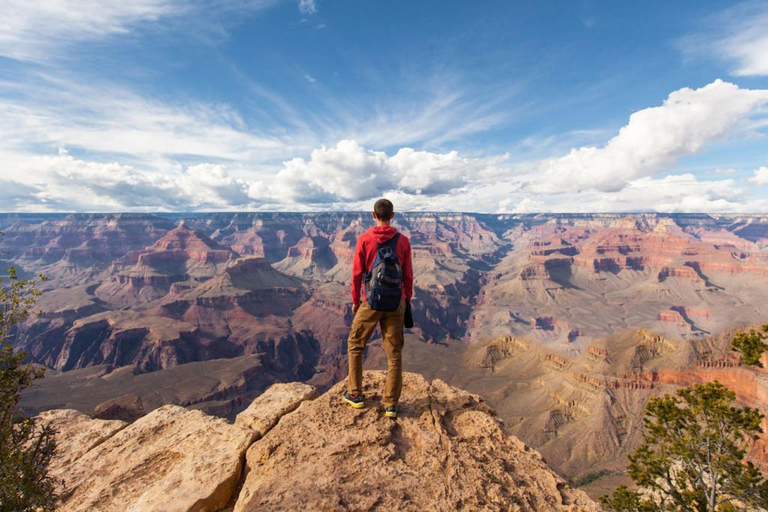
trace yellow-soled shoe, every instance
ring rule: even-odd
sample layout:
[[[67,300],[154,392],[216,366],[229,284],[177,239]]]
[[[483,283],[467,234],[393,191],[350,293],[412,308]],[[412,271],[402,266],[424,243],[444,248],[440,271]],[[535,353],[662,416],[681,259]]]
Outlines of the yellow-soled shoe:
[[[391,407],[386,407],[384,415],[385,415],[385,417],[396,419],[398,415],[398,410],[397,406],[389,406]]]
[[[350,395],[348,391],[343,394],[343,400],[354,408],[359,409],[366,407],[365,406],[363,394],[359,393],[354,395]]]

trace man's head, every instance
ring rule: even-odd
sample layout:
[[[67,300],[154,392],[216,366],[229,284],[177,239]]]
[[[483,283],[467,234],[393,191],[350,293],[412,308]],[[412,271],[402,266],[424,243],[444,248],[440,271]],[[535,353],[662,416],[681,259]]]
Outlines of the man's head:
[[[377,200],[374,206],[373,216],[379,223],[384,224],[388,224],[394,216],[394,208],[392,202],[386,199],[382,198],[382,199]]]

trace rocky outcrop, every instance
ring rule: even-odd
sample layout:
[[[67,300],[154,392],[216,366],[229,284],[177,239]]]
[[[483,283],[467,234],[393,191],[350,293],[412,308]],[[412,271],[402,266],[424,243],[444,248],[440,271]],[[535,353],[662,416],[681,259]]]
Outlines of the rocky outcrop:
[[[51,476],[57,479],[63,479],[67,474],[72,464],[79,459],[89,451],[114,435],[126,426],[127,422],[116,420],[104,420],[94,419],[80,412],[70,409],[61,409],[43,412],[38,417],[42,425],[50,426],[56,433],[56,454],[50,465]]]
[[[96,446],[74,461],[60,474],[64,484],[63,502],[60,511],[105,511],[148,510],[180,511],[216,510],[224,507],[231,498],[242,471],[242,455],[256,436],[250,429],[177,406],[169,405],[155,410]]]
[[[499,420],[481,398],[451,387],[439,380],[429,383],[417,374],[405,374],[401,414],[396,422],[384,418],[377,404],[384,384],[384,372],[365,372],[366,396],[369,402],[367,409],[354,411],[339,399],[345,383],[340,383],[318,399],[304,404],[295,412],[282,418],[279,424],[248,450],[246,458],[249,472],[235,507],[236,512],[263,510],[480,510],[599,510],[583,492],[573,490],[549,469],[538,454],[504,433]]]
[[[50,411],[39,416],[59,430],[59,450],[53,464],[54,476],[63,480],[61,511],[91,511],[158,510],[169,511],[258,510],[448,510],[465,509],[546,511],[551,510],[600,510],[584,493],[572,489],[548,468],[538,453],[504,432],[502,424],[483,399],[436,380],[430,384],[419,375],[406,373],[400,419],[394,421],[384,418],[377,406],[385,377],[383,372],[365,372],[368,409],[355,411],[340,400],[343,382],[316,400],[314,387],[299,383],[273,385],[238,417],[235,424],[176,406],[160,407],[129,426],[123,422],[92,419],[74,411]],[[241,478],[244,457],[249,468],[244,482]]]
[[[261,437],[275,426],[281,417],[294,410],[304,401],[314,399],[317,395],[317,389],[313,386],[299,382],[275,384],[254,400],[247,409],[237,415],[235,423],[249,428],[256,433],[257,438]]]

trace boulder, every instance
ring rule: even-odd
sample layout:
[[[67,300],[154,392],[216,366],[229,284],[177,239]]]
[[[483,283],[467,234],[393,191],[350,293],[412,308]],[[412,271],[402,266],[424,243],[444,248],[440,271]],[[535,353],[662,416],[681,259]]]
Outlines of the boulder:
[[[96,406],[92,412],[91,416],[98,419],[109,420],[120,420],[131,423],[135,421],[146,414],[141,398],[137,395],[133,394],[127,394],[104,402]]]
[[[195,411],[172,405],[167,405],[153,411],[99,444],[69,465],[64,476],[65,493],[62,497],[61,511],[140,511],[162,510],[167,512],[217,510],[224,507],[230,500],[241,475],[243,454],[256,436],[250,429]]]
[[[354,410],[340,400],[346,383],[340,383],[318,399],[305,403],[295,412],[282,418],[276,426],[248,449],[246,457],[248,473],[235,507],[235,512],[273,510],[522,510],[541,511],[558,510],[587,511],[600,509],[582,492],[570,488],[564,480],[548,468],[538,453],[503,431],[500,420],[481,398],[449,386],[440,380],[429,383],[420,375],[405,373],[400,418],[395,421],[385,418],[380,403],[385,377],[383,372],[365,372],[366,409]]]
[[[295,410],[302,402],[313,399],[317,396],[316,387],[299,382],[274,384],[261,395],[255,399],[247,409],[237,415],[235,423],[252,429],[259,439],[276,425],[281,417]]]

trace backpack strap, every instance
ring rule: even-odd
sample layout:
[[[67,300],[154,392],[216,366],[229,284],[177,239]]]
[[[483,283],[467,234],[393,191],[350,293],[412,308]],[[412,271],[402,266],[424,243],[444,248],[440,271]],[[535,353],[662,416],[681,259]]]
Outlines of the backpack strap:
[[[399,239],[401,233],[397,232],[396,233],[391,239],[390,239],[382,243],[377,243],[377,249],[380,249],[385,246],[390,245],[394,245],[395,249],[397,247],[397,243]]]

